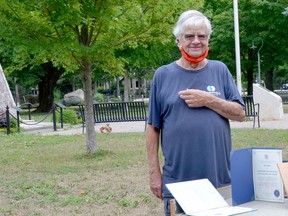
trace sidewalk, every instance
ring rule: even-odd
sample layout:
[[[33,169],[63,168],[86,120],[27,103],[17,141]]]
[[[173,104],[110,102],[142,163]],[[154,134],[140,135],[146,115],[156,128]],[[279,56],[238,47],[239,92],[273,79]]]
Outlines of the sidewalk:
[[[69,135],[82,134],[83,128],[82,130],[82,125],[78,125],[74,126],[66,125],[62,128],[57,128],[56,132],[53,129],[53,122],[43,122],[35,125],[26,125],[22,124],[21,127],[24,128],[24,134],[34,134],[57,135]],[[112,129],[112,133],[132,133],[136,132],[145,133],[145,121],[140,122],[123,122],[109,123],[109,125]],[[283,129],[288,130],[288,114],[284,114],[284,118],[280,120],[266,121],[260,121],[260,129]],[[253,121],[249,121],[241,122],[230,121],[231,128],[235,128],[240,129],[240,128],[253,129]],[[100,129],[102,126],[106,126],[106,123],[102,123],[100,124],[96,124],[95,127],[96,133],[100,133]],[[258,129],[256,121],[255,129]],[[60,127],[60,124],[57,124],[57,127]]]
[[[54,135],[68,135],[83,134],[83,129],[81,124],[73,126],[69,125],[64,125],[64,127],[59,129],[60,125],[61,124],[57,124],[57,129],[55,132],[53,129],[53,123],[51,122],[42,122],[42,123],[35,125],[26,125],[22,124],[21,127],[24,128],[24,134],[33,134]],[[109,123],[109,127],[113,128],[111,133],[122,133],[145,132],[145,123],[146,122],[143,121],[139,122],[121,122]],[[95,129],[96,133],[100,133],[100,128],[107,125],[107,123],[100,123],[102,124],[97,124],[95,125]],[[86,130],[86,128],[84,128],[84,133]]]
[[[263,121],[260,120],[260,128],[263,129],[288,129],[288,113],[285,113],[283,119],[279,120]],[[231,128],[253,128],[253,120],[249,121],[239,122],[230,121],[230,124]],[[255,129],[257,129],[258,128],[257,119],[256,120],[255,125]]]

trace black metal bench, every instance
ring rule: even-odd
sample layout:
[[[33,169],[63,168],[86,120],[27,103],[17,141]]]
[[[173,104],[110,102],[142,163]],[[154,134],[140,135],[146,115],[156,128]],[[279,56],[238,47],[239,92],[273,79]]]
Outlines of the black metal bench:
[[[243,102],[244,100],[245,108],[245,113],[246,117],[253,117],[253,128],[255,128],[255,121],[257,117],[258,123],[258,129],[260,126],[260,122],[259,115],[260,109],[260,105],[261,104],[257,103],[255,105],[254,100],[252,95],[247,95],[249,96],[242,96]]]
[[[282,103],[284,104],[288,104],[288,90],[275,90],[274,93],[275,93],[281,97],[282,99]]]
[[[145,128],[146,130],[147,120],[147,115],[144,101],[136,101],[132,102],[105,102],[101,103],[95,102],[93,104],[94,119],[94,123],[99,123],[120,122],[143,121],[145,121]],[[84,105],[80,104],[82,105],[77,105],[79,106],[79,110],[82,118],[83,126],[83,131],[85,126],[85,122]]]

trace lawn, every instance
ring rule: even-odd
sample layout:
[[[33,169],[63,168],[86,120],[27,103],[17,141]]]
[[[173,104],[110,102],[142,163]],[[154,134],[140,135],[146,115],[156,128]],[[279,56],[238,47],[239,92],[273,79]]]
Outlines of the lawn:
[[[81,135],[67,136],[16,135],[0,135],[0,170],[1,174],[0,185],[0,216],[21,215],[25,216],[48,215],[81,215],[85,216],[96,215],[106,216],[110,215],[141,216],[163,215],[162,202],[151,195],[149,187],[144,133],[130,133],[128,134],[97,134],[98,152],[92,156],[86,155],[85,136]],[[266,147],[278,147],[283,148],[283,158],[288,161],[288,135],[287,130],[241,129],[232,129],[233,149],[261,146]]]
[[[284,113],[288,113],[288,104],[284,104],[283,107],[283,111]]]

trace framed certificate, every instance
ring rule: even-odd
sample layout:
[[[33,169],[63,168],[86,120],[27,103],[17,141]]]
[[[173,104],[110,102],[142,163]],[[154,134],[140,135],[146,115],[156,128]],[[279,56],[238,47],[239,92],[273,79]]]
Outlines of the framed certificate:
[[[255,200],[267,201],[276,202],[284,202],[284,195],[283,184],[279,170],[277,166],[278,163],[282,163],[282,149],[252,149],[252,162],[253,176],[254,186]]]

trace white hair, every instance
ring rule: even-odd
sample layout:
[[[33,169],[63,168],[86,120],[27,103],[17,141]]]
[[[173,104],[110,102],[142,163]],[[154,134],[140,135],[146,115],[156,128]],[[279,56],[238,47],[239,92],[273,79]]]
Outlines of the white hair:
[[[189,10],[184,12],[180,15],[180,16],[174,28],[173,33],[177,40],[178,39],[179,39],[183,33],[187,28],[191,28],[195,29],[202,28],[204,27],[209,39],[212,32],[211,22],[210,24],[210,22],[206,16],[200,12],[195,10]]]

